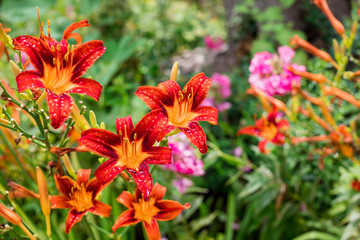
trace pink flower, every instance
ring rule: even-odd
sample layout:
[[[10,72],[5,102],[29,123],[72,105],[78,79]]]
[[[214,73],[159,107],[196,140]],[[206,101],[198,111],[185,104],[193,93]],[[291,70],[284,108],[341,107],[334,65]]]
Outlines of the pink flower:
[[[249,83],[254,86],[266,92],[271,96],[276,94],[281,95],[291,92],[293,82],[300,83],[301,77],[294,74],[287,69],[289,65],[297,70],[301,71],[305,71],[305,67],[297,64],[292,64],[291,61],[295,54],[294,50],[287,46],[282,46],[278,48],[278,54],[272,54],[268,52],[264,52],[256,53],[250,63],[249,69],[250,73],[249,79]]]
[[[204,42],[206,46],[207,49],[212,50],[219,50],[223,47],[224,43],[224,40],[220,38],[216,38],[216,39],[208,35],[204,38]]]
[[[220,93],[223,98],[227,98],[231,96],[232,92],[231,87],[231,81],[229,77],[228,76],[217,73],[214,73],[212,76],[212,85],[218,87]]]
[[[231,87],[231,81],[229,77],[225,75],[217,73],[212,74],[212,86],[211,86],[209,91],[208,96],[201,105],[204,106],[212,106],[218,109],[218,111],[223,112],[231,108],[231,103],[223,100],[231,96],[232,92]]]
[[[164,165],[164,168],[175,172],[187,175],[196,176],[204,175],[203,163],[200,158],[197,158],[195,151],[196,149],[182,132],[174,136],[168,137],[168,144],[172,151],[172,164]]]
[[[193,183],[190,179],[182,177],[181,177],[179,178],[178,178],[172,181],[173,186],[182,194],[184,194],[189,187],[193,185]]]

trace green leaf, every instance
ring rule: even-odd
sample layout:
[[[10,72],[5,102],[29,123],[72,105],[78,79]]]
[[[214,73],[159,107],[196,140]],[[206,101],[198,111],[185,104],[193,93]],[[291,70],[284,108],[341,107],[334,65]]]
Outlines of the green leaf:
[[[293,239],[294,240],[337,240],[340,238],[335,236],[327,233],[316,231],[312,231],[303,234]]]

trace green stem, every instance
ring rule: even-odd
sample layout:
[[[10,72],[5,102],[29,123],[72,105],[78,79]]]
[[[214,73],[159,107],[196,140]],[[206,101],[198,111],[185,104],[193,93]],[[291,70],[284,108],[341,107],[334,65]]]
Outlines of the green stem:
[[[90,238],[93,240],[101,240],[97,238],[96,238],[94,233],[93,230],[89,224],[88,219],[87,221],[86,215],[83,219],[83,221],[82,221],[85,228],[89,234]]]

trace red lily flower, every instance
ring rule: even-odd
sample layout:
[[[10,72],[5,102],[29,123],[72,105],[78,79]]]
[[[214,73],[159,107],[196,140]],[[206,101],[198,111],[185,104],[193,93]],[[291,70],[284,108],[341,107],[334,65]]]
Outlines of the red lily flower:
[[[91,173],[91,169],[80,169],[77,174],[77,182],[67,176],[59,176],[56,173],[54,176],[55,181],[58,191],[62,193],[62,195],[51,196],[51,208],[55,209],[64,208],[70,208],[66,221],[66,225],[65,232],[68,233],[75,224],[80,221],[85,214],[88,211],[96,215],[108,217],[110,214],[112,207],[95,199],[96,197],[105,186],[96,178],[94,178],[89,181],[89,178]]]
[[[148,200],[144,200],[138,188],[135,190],[135,194],[133,195],[127,191],[123,191],[120,195],[116,200],[123,205],[128,208],[128,209],[119,216],[112,228],[114,233],[118,228],[131,225],[136,224],[142,221],[146,231],[149,240],[160,240],[161,236],[157,220],[162,221],[168,221],[173,219],[179,215],[182,210],[190,208],[190,204],[186,203],[187,204],[183,205],[178,202],[170,200],[162,200],[166,192],[166,188],[157,183],[156,183],[152,191]]]
[[[97,82],[91,79],[85,78],[80,78],[106,50],[102,41],[95,40],[80,44],[81,40],[81,36],[77,33],[73,33],[74,30],[83,27],[90,26],[87,20],[82,20],[67,27],[60,42],[49,36],[45,36],[40,26],[41,34],[40,38],[29,36],[20,36],[13,40],[15,49],[20,50],[26,53],[30,59],[30,61],[36,70],[30,70],[20,73],[16,78],[18,88],[19,92],[29,89],[36,90],[40,88],[44,88],[46,92],[51,124],[54,128],[58,128],[63,124],[70,114],[73,104],[73,100],[68,93],[76,93],[85,94],[98,101],[102,88],[102,86]],[[77,47],[72,46],[66,41],[70,38],[75,38],[78,42]]]
[[[269,141],[277,145],[281,145],[285,143],[285,135],[281,132],[289,129],[289,125],[288,121],[284,119],[280,120],[277,118],[278,114],[278,110],[274,107],[273,109],[266,118],[264,117],[256,121],[255,126],[248,126],[243,128],[238,131],[237,135],[245,134],[255,136],[259,136],[265,139],[260,141],[258,145],[260,151],[264,153],[269,153],[265,149],[266,145]]]
[[[83,132],[79,142],[86,146],[91,150],[101,155],[110,159],[101,165],[95,172],[95,175],[103,184],[115,178],[121,172],[126,169],[134,179],[138,187],[144,194],[146,199],[148,198],[153,186],[151,173],[150,175],[148,164],[167,164],[171,163],[171,149],[166,147],[153,146],[159,134],[166,125],[166,118],[159,109],[151,112],[146,115],[133,127],[133,123],[130,116],[118,119],[116,119],[116,124],[117,134],[101,129],[90,129]]]
[[[159,137],[161,139],[173,130],[177,128],[185,134],[196,147],[198,147],[201,153],[207,153],[206,136],[198,121],[207,121],[212,124],[217,125],[218,111],[216,108],[209,106],[200,106],[207,94],[211,84],[211,78],[207,78],[203,72],[193,77],[185,86],[182,91],[177,82],[170,80],[160,83],[157,87],[147,86],[139,87],[135,94],[141,99],[153,110],[160,109],[167,116],[168,120],[167,126]]]

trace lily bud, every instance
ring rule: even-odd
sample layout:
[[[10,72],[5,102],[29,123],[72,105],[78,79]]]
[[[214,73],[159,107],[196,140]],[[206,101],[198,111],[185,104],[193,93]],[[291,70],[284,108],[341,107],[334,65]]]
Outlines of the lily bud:
[[[5,206],[0,203],[0,216],[1,216],[7,220],[9,222],[15,225],[16,225],[20,226],[18,225],[22,224],[22,219],[13,211],[5,207]]]
[[[90,122],[92,127],[95,128],[97,124],[97,121],[95,113],[91,110],[90,109],[89,116]]]
[[[46,220],[47,231],[47,235],[50,237],[51,236],[50,217],[50,212],[51,212],[49,196],[48,191],[47,182],[45,177],[42,171],[39,167],[36,167],[36,171],[38,187],[39,188],[40,200],[41,208]]]
[[[302,48],[306,51],[313,55],[314,55],[325,61],[332,63],[337,69],[338,67],[338,65],[337,64],[328,53],[317,48],[308,42],[302,39],[297,35],[294,35],[291,40],[290,43],[290,45],[294,45]]]
[[[10,60],[10,68],[15,77],[21,72],[21,71],[17,64],[12,60]]]
[[[343,25],[340,21],[335,18],[330,9],[326,1],[327,0],[314,0],[315,5],[324,13],[329,20],[331,24],[337,33],[343,37],[344,37],[345,31],[345,29]]]
[[[178,67],[178,65],[179,67],[178,62],[175,62],[173,66],[172,67],[171,71],[170,80],[176,81],[177,79],[178,74],[179,72]]]

